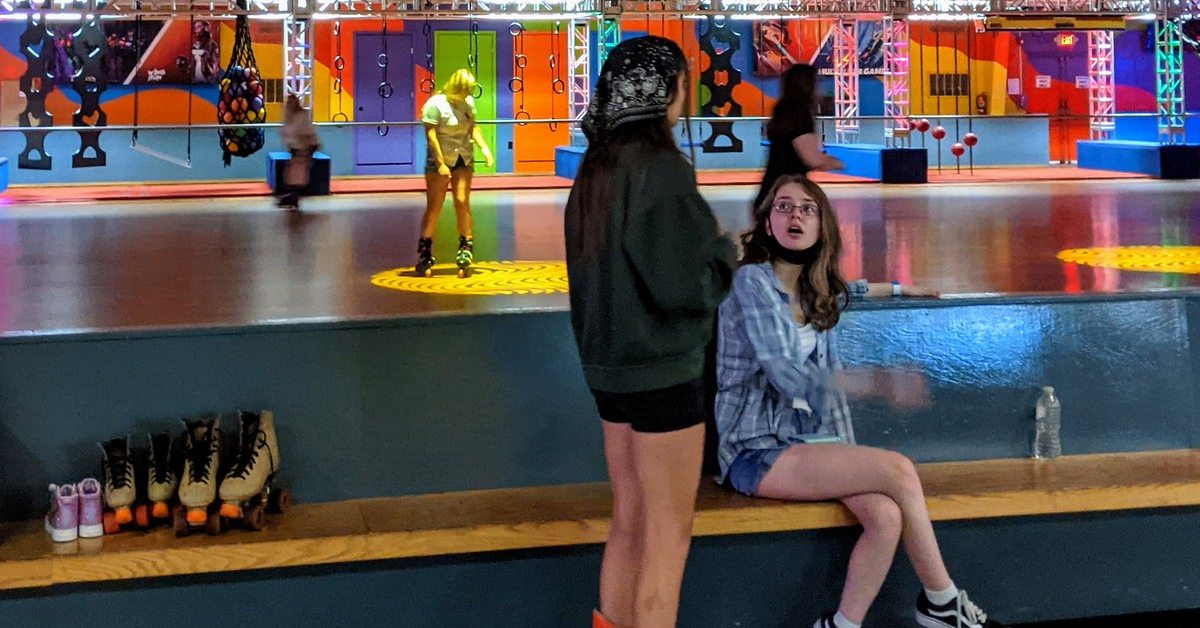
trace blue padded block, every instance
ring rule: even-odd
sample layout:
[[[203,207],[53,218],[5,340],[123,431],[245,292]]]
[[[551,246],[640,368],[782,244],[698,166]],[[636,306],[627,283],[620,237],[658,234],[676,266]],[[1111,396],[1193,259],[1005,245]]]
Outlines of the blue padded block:
[[[1191,179],[1200,178],[1200,144],[1186,144],[1164,145],[1148,141],[1122,141],[1116,140],[1088,141],[1080,140],[1077,145],[1078,165],[1082,168],[1097,169],[1145,174],[1164,179]]]
[[[8,159],[0,156],[0,191],[4,190],[8,187],[9,181],[9,172]]]
[[[850,175],[876,179],[884,183],[927,183],[928,155],[926,149],[914,148],[894,148],[876,144],[826,144],[826,152],[842,160],[846,166],[841,172]]]
[[[317,196],[330,194],[331,160],[327,154],[318,151],[314,153],[310,171],[309,185],[300,193],[305,196]],[[271,151],[268,155],[266,176],[269,188],[277,195],[281,192],[280,187],[284,178],[284,169],[291,158],[291,153],[286,151]]]
[[[555,148],[555,174],[560,177],[571,179],[575,178],[587,148],[582,146],[560,146]]]

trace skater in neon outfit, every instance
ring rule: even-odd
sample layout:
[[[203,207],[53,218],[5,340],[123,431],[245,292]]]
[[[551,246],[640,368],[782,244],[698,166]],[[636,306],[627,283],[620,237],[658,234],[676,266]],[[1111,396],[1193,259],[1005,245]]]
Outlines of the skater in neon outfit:
[[[430,98],[421,111],[427,143],[426,177],[427,207],[423,217],[416,269],[418,275],[431,276],[435,259],[432,252],[434,234],[449,185],[452,193],[459,233],[458,251],[456,257],[460,277],[468,276],[473,259],[473,223],[470,205],[471,184],[474,171],[474,147],[478,146],[489,168],[494,164],[493,154],[476,123],[477,113],[473,94],[478,86],[475,76],[467,69],[460,69],[451,76],[436,95]]]

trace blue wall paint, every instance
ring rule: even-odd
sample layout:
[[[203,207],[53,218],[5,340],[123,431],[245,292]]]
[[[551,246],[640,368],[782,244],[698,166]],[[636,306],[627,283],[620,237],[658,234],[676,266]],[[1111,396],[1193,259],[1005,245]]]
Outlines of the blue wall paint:
[[[33,518],[43,508],[45,486],[94,474],[98,461],[94,442],[128,433],[143,439],[148,431],[177,427],[179,417],[244,408],[274,408],[285,453],[284,476],[302,502],[315,502],[365,497],[604,480],[597,414],[579,369],[567,312],[551,312],[401,320],[381,323],[309,325],[157,334],[122,334],[0,343],[0,519]],[[1070,453],[1179,448],[1195,445],[1191,330],[1185,299],[1176,296],[1116,299],[1029,300],[999,299],[970,305],[960,302],[862,304],[845,315],[840,331],[847,365],[913,364],[929,374],[933,408],[909,415],[864,402],[854,404],[858,436],[863,443],[894,448],[922,461],[1026,456],[1036,387],[1057,385],[1064,404],[1064,450]],[[471,356],[471,370],[446,356]]]

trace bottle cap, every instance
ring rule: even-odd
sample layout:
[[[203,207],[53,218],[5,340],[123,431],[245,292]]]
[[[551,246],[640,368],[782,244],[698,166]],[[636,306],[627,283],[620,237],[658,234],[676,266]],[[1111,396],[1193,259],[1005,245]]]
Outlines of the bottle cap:
[[[1051,395],[1055,394],[1054,393],[1054,388],[1051,386],[1044,386],[1042,389],[1043,393]]]

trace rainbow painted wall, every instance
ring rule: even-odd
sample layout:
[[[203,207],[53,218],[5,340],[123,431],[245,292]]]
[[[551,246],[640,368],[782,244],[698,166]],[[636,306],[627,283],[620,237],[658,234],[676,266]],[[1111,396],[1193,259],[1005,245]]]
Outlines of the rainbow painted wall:
[[[979,33],[970,23],[911,23],[912,114],[926,116],[983,113],[990,116],[1032,114],[1049,116],[1051,159],[1072,159],[1075,139],[1086,136],[1087,90],[1077,80],[1086,76],[1086,33],[1077,33],[1073,43],[1066,43],[1055,33]],[[497,119],[568,117],[568,96],[552,90],[555,78],[565,78],[569,37],[565,24],[557,33],[551,23],[528,23],[515,35],[509,22],[480,20],[480,32],[492,33],[493,49],[479,53],[491,56],[495,65],[494,85],[487,86]],[[336,30],[334,21],[315,21],[314,116],[318,121],[363,120],[377,94],[382,68],[354,58],[363,36],[378,38],[385,25],[379,20],[344,20]],[[176,84],[138,85],[110,84],[101,101],[111,124],[133,124],[136,92],[139,125],[209,123],[216,121],[216,86]],[[409,48],[393,53],[406,61],[388,67],[395,98],[416,118],[435,73],[428,60],[440,33],[467,32],[467,21],[388,20],[386,32]],[[553,171],[553,146],[570,143],[568,125],[529,124],[496,126],[493,139],[500,157],[497,171],[529,173]],[[1154,57],[1145,31],[1117,34],[1117,107],[1123,113],[1154,112]],[[335,155],[337,174],[418,173],[423,166],[424,150],[415,126],[389,140],[413,144],[404,165],[372,167],[360,162],[371,143],[362,129],[323,129],[334,146],[352,155]],[[768,115],[778,92],[777,78],[756,75],[755,22],[733,22],[742,42],[734,61],[744,78],[733,93],[746,116]],[[0,123],[14,127],[24,102],[16,84],[26,65],[17,48],[23,23],[0,23]],[[697,77],[709,62],[698,41],[706,23],[692,20],[627,19],[622,22],[622,35],[659,34],[680,42]],[[279,81],[283,74],[281,22],[251,21],[255,52],[263,79]],[[796,23],[800,60],[828,64],[829,23],[813,20]],[[259,177],[259,164],[253,167],[215,168],[193,166],[190,172],[156,169],[135,171],[152,179]],[[13,182],[119,180],[128,174],[69,173],[69,155],[55,164],[56,175],[14,172]],[[57,125],[67,125],[80,100],[69,85],[59,85],[47,100]],[[879,76],[867,73],[860,78],[862,115],[882,115],[882,86]],[[968,92],[958,96],[931,96],[931,75],[967,74]],[[224,68],[232,48],[234,21],[220,21],[218,39]],[[101,142],[111,154],[108,169],[119,168],[125,139],[111,141],[106,133]],[[1200,80],[1185,81],[1187,110],[1200,111]],[[194,152],[219,154],[215,132],[198,134]],[[0,140],[0,148],[12,163],[21,144],[19,133]],[[1200,78],[1200,55],[1187,52],[1184,76]],[[866,50],[877,39],[870,26],[862,25],[859,44]],[[1128,133],[1143,134],[1152,131],[1153,119],[1139,125],[1125,125]],[[268,119],[280,120],[279,103],[268,103]],[[523,75],[522,92],[512,92],[513,78]],[[694,100],[699,107],[706,97],[704,88],[697,87]],[[346,64],[339,72],[334,61],[340,54]],[[824,91],[832,93],[832,77],[825,79]],[[524,67],[518,67],[516,57],[525,55]]]

